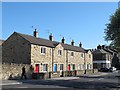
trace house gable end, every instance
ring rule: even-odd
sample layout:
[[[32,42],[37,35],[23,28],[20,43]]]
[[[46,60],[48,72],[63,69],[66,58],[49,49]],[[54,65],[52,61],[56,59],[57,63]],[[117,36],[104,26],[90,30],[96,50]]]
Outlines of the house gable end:
[[[2,44],[2,50],[3,54],[2,55],[2,59],[4,63],[14,63],[21,64],[21,63],[25,64],[29,64],[30,62],[30,55],[31,51],[30,53],[31,50],[30,43],[26,40],[20,36],[15,32]]]

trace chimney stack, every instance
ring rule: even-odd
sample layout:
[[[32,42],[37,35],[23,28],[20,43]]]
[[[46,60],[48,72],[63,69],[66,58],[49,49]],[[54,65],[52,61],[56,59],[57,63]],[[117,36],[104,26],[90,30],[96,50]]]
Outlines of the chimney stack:
[[[62,43],[65,44],[65,40],[63,36],[62,41]]]
[[[97,49],[102,49],[100,44],[99,46],[98,44]]]
[[[72,40],[71,45],[74,46],[74,40]]]
[[[36,29],[35,28],[34,34],[33,32],[34,37],[38,38],[38,33]]]
[[[80,41],[79,47],[82,47],[82,43]]]
[[[103,50],[104,49],[107,47],[104,45],[101,46]]]
[[[49,36],[49,40],[53,41],[53,37],[52,32]]]

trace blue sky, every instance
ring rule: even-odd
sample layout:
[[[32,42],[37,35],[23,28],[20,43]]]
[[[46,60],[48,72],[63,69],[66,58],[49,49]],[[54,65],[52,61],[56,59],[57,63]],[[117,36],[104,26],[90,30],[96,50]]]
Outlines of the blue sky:
[[[105,34],[104,33],[104,29],[106,28],[105,24],[109,22],[109,20],[110,16],[114,13],[118,6],[117,2],[78,2],[56,3],[51,2],[47,3],[39,2],[32,3],[34,2],[21,2],[15,3],[11,2],[11,3],[4,2],[2,5],[2,37],[4,40],[8,38],[14,31],[25,34],[33,35],[33,32],[35,27],[37,29],[39,33],[39,37],[48,39],[49,34],[50,33],[52,33],[55,41],[61,41],[61,39],[64,35],[66,41],[69,45],[72,39],[75,41],[75,45],[77,45],[78,47],[79,42],[82,42],[84,48],[97,48],[95,47],[99,44],[108,44],[104,39]],[[32,26],[34,27],[34,28],[33,29]]]

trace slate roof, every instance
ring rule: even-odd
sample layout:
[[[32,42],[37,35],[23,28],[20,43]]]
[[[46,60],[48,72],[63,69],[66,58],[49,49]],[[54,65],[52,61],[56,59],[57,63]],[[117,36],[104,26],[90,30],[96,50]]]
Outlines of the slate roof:
[[[90,51],[92,52],[91,49],[86,49],[88,50],[85,50],[87,54],[89,50]]]
[[[104,49],[105,51],[110,53],[112,54],[116,53],[115,52],[109,49]]]
[[[61,43],[65,50],[68,50],[80,52],[85,52],[85,49],[82,48],[77,46],[73,46],[68,44],[65,44]]]
[[[61,44],[65,50],[68,50],[80,52],[85,52],[85,49],[82,48],[77,46],[73,46],[68,44],[64,44],[60,42],[55,41],[51,41],[46,39],[41,38],[37,38],[33,36],[19,33],[15,32],[15,33],[19,35],[28,41],[32,44],[34,44],[44,46],[55,48],[59,43],[61,43]]]
[[[119,52],[115,49],[111,48],[109,49],[116,53],[117,53]]]
[[[54,47],[53,43],[49,40],[40,38],[37,38],[29,35],[17,33],[18,34],[28,41],[32,44],[35,44],[43,46]]]
[[[93,54],[107,54],[109,53],[102,49],[98,49],[94,51],[93,50]]]

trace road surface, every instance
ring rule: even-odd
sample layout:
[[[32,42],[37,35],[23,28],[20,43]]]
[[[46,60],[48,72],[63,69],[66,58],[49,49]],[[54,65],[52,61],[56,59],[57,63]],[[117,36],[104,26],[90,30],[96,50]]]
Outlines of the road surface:
[[[67,88],[68,89],[76,89],[76,90],[78,89],[83,90],[81,89],[92,90],[120,90],[120,72],[109,72],[105,73],[96,74],[88,75],[82,75],[78,77],[74,77],[62,78],[57,78],[46,80],[27,80],[11,81],[3,81],[2,90],[14,90],[12,89],[17,90],[18,88],[18,90],[22,89],[21,90],[25,89],[26,90],[30,90],[30,88],[35,89],[33,90],[38,90],[38,88],[61,88],[62,90]]]

